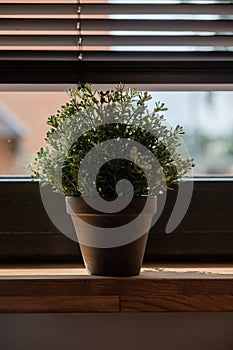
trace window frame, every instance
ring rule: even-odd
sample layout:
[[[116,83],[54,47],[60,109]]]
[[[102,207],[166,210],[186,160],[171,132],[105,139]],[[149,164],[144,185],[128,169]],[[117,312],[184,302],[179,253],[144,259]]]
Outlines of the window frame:
[[[105,62],[65,61],[29,61],[17,60],[17,55],[15,61],[1,61],[0,68],[0,86],[11,84],[20,84],[21,88],[25,84],[39,85],[48,84],[79,84],[87,81],[96,84],[118,83],[135,84],[156,84],[162,88],[175,84],[177,90],[185,84],[191,84],[194,90],[201,89],[202,84],[217,84],[224,90],[226,86],[233,84],[232,55],[227,55],[226,61],[184,60],[172,59],[153,61],[128,62],[114,61]],[[194,192],[190,207],[184,219],[175,232],[168,235],[164,233],[164,223],[168,218],[176,195],[175,191],[169,193],[164,212],[150,235],[146,253],[145,260],[216,261],[228,261],[233,259],[233,229],[231,214],[228,209],[232,207],[232,200],[230,194],[233,190],[233,178],[216,179],[212,178],[194,179]],[[43,208],[39,193],[39,185],[28,178],[4,178],[0,177],[0,199],[1,217],[0,240],[0,263],[37,262],[81,262],[80,252],[77,244],[63,235],[52,225]],[[216,229],[213,225],[218,215],[221,224]],[[195,226],[198,222],[202,226]],[[207,214],[207,219],[203,214]]]
[[[233,234],[231,210],[232,206],[232,197],[225,195],[233,192],[233,180],[230,176],[225,178],[194,178],[194,188],[193,197],[189,208],[181,224],[170,234],[165,234],[165,227],[176,198],[176,191],[169,191],[163,213],[151,231],[145,256],[145,261],[211,261],[232,261],[233,251]],[[32,182],[30,178],[6,178],[0,177],[0,194],[1,221],[0,240],[0,263],[23,263],[27,262],[34,263],[42,262],[46,263],[81,262],[82,260],[78,244],[61,233],[51,222],[46,213],[41,200],[38,181]]]

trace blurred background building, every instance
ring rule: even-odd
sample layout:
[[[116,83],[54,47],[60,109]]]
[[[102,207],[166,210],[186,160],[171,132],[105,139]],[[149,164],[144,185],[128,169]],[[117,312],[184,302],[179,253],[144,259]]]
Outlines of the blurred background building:
[[[160,101],[165,103],[168,109],[165,115],[169,123],[173,126],[177,124],[183,125],[186,132],[184,137],[185,143],[191,156],[195,158],[195,166],[194,173],[198,175],[233,175],[233,92],[220,91],[218,92],[208,92],[188,91],[180,92],[176,91],[168,92],[170,91],[158,92],[154,91],[152,94],[153,98],[150,105],[152,109],[154,101]],[[22,175],[26,173],[26,165],[30,162],[37,151],[44,143],[44,138],[48,129],[46,122],[49,116],[56,113],[60,106],[68,101],[68,97],[65,91],[0,91],[0,175]]]
[[[23,157],[24,150],[22,147],[23,142],[27,137],[28,128],[21,118],[14,114],[11,109],[7,108],[1,101],[0,104],[0,174],[14,174],[20,171],[18,167],[19,160]]]

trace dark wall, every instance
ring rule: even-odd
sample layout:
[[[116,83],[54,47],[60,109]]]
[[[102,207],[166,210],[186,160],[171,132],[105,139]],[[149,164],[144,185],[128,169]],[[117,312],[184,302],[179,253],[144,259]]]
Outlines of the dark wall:
[[[16,314],[8,315],[0,315],[0,350],[7,350],[94,350],[195,350],[233,350],[233,335],[232,331],[233,317],[233,313],[159,313],[145,314],[79,314],[29,315]]]

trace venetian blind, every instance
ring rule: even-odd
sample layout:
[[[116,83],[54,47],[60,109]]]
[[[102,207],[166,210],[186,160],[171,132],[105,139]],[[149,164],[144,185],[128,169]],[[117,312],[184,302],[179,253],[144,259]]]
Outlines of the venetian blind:
[[[166,60],[185,61],[197,60],[202,61],[232,61],[233,53],[233,1],[180,1],[124,1],[46,0],[3,0],[0,4],[0,60],[40,61],[91,62],[121,62],[122,67],[130,62],[154,62]]]

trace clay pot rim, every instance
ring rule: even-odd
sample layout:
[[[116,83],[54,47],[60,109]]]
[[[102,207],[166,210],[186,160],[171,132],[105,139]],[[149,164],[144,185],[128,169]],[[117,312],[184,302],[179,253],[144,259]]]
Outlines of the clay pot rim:
[[[67,213],[71,215],[103,215],[101,216],[124,215],[133,216],[137,215],[141,212],[145,205],[145,203],[149,201],[147,211],[146,209],[145,215],[155,214],[157,209],[157,196],[137,196],[133,197],[130,203],[126,208],[119,212],[115,213],[104,213],[95,209],[91,207],[84,201],[83,197],[71,196],[65,196],[66,207]],[[110,198],[104,199],[109,201],[115,198]]]

